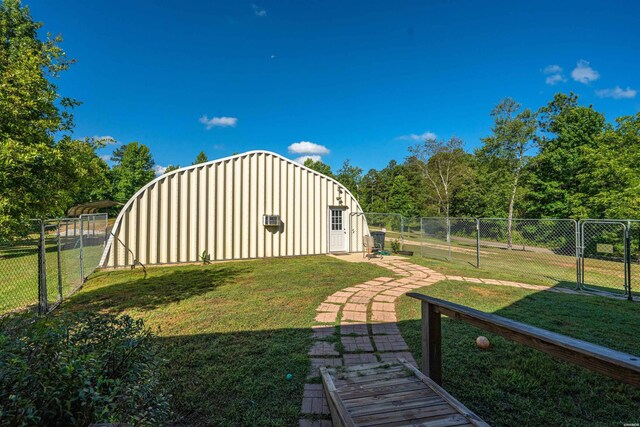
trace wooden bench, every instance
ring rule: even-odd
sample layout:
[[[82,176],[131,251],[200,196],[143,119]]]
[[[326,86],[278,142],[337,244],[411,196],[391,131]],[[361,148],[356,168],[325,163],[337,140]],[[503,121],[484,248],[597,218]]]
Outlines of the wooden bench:
[[[422,363],[424,374],[403,359],[390,363],[381,363],[342,368],[321,368],[320,371],[334,426],[422,426],[441,427],[464,426],[488,426],[480,418],[442,388],[441,353],[441,314],[462,321],[596,372],[640,388],[640,358],[597,345],[450,302],[415,293],[407,295],[422,301]]]
[[[422,362],[423,372],[438,384],[442,383],[441,358],[441,315],[446,315],[454,319],[459,320],[556,357],[636,387],[640,387],[640,357],[625,353],[512,320],[499,316],[482,312],[465,306],[415,293],[406,294],[422,302]]]

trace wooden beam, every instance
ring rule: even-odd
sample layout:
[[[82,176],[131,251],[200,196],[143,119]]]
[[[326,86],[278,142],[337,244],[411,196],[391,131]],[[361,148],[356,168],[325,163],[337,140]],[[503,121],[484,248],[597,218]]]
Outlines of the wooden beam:
[[[408,293],[410,297],[420,300],[423,305],[423,330],[428,323],[425,319],[424,304],[432,306],[434,311],[483,329],[569,362],[636,387],[640,387],[640,357],[618,351],[536,327],[495,315],[482,312],[465,306],[415,293]]]
[[[437,309],[437,307],[427,302],[422,301],[422,366],[424,373],[436,383],[442,385],[442,369],[441,346],[441,316]]]

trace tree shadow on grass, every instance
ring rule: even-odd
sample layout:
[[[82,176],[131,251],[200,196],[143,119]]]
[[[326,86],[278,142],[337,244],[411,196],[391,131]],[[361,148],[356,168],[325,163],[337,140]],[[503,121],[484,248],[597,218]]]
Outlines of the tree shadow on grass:
[[[248,270],[240,266],[222,266],[218,265],[214,267],[185,267],[185,269],[153,269],[146,278],[141,270],[139,278],[131,279],[129,273],[120,280],[115,279],[111,285],[90,287],[71,297],[69,308],[75,311],[84,310],[98,310],[107,309],[112,312],[120,313],[131,309],[152,310],[162,306],[205,294],[224,284],[232,282],[235,278]],[[118,274],[123,272],[113,272]]]
[[[489,423],[498,426],[521,425],[604,425],[636,423],[640,420],[640,390],[575,365],[560,361],[543,353],[450,318],[442,317],[442,332],[443,381],[445,388]],[[631,354],[640,354],[640,342],[637,338],[637,331],[640,327],[640,313],[636,304],[614,299],[544,291],[531,293],[498,310],[494,314]],[[421,325],[418,319],[397,322],[402,334],[417,360],[421,360]],[[477,288],[477,300],[480,304],[483,298],[490,298],[491,285],[467,284],[463,299]],[[474,341],[480,335],[487,336],[492,344],[488,350],[479,350]],[[434,297],[447,299],[434,288]],[[419,301],[411,300],[411,304],[419,305]],[[419,318],[419,310],[413,315]]]
[[[309,367],[309,357],[307,353],[311,345],[311,330],[300,328],[257,331],[244,331],[158,338],[164,349],[163,355],[167,360],[167,384],[172,397],[172,405],[175,413],[174,426],[286,426],[297,425],[305,380]]]

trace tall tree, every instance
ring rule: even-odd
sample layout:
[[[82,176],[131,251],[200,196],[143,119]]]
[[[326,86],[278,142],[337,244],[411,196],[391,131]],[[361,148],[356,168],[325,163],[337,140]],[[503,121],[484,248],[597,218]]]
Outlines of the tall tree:
[[[415,213],[414,208],[414,201],[412,195],[411,186],[404,175],[397,175],[394,179],[391,188],[391,194],[389,200],[389,210],[393,213],[398,213],[406,217],[414,216]]]
[[[420,160],[422,173],[434,192],[439,208],[439,213],[449,219],[451,208],[451,203],[454,192],[463,181],[465,174],[468,173],[468,162],[467,155],[463,149],[463,144],[461,138],[453,137],[446,141],[434,139],[427,139],[422,143],[409,148],[410,153],[417,159]]]
[[[155,164],[149,149],[146,145],[135,142],[131,142],[116,149],[113,153],[111,159],[115,164],[112,170],[114,193],[114,200],[121,202],[126,202],[138,190],[154,178],[155,174],[153,168]]]
[[[62,140],[58,146],[65,160],[67,189],[69,198],[68,205],[73,205],[81,203],[107,199],[111,197],[112,193],[111,172],[107,164],[95,151],[105,147],[105,141],[93,138],[87,138],[83,140]]]
[[[193,165],[204,163],[208,162],[208,157],[204,151],[201,151],[196,157],[196,158],[192,164]]]
[[[346,159],[343,163],[342,167],[337,171],[336,179],[348,189],[354,196],[358,201],[360,198],[360,193],[359,189],[362,178],[362,174],[363,170],[356,166],[351,165],[350,160]]]
[[[530,175],[527,180],[529,189],[527,193],[528,211],[534,216],[562,218],[583,218],[589,216],[588,199],[593,190],[593,182],[584,181],[581,174],[588,166],[585,153],[590,150],[599,150],[598,145],[603,132],[610,127],[606,122],[604,115],[594,110],[592,106],[586,107],[578,105],[576,95],[572,94],[567,95],[559,93],[554,96],[553,100],[539,110],[539,124],[542,134],[537,138],[539,153],[532,161]]]
[[[530,158],[527,153],[533,148],[537,127],[536,115],[528,109],[522,110],[522,106],[511,98],[505,98],[491,111],[491,117],[495,120],[492,129],[492,135],[482,139],[483,145],[479,151],[478,155],[491,165],[494,172],[499,172],[502,177],[508,180],[509,190],[507,216],[507,241],[508,249],[512,249],[512,226],[516,196],[522,176]]]
[[[320,160],[314,160],[308,157],[304,162],[304,166],[314,170],[329,177],[334,178],[334,176],[330,166],[324,163]]]
[[[62,40],[60,36],[40,40],[37,34],[43,23],[34,22],[27,7],[22,7],[19,0],[4,0],[0,5],[0,236],[7,237],[28,229],[29,218],[62,214],[68,199],[65,178],[65,160],[57,146],[54,135],[66,139],[73,126],[73,117],[70,110],[78,104],[75,100],[60,96],[53,81],[72,64],[59,45]]]

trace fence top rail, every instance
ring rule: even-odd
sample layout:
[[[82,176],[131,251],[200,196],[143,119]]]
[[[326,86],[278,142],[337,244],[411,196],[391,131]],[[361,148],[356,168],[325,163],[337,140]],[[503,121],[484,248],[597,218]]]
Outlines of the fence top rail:
[[[568,218],[512,218],[512,221],[564,221],[576,223],[578,222],[577,220]],[[494,217],[481,217],[477,219],[480,220],[500,220],[507,221],[510,219],[504,217],[500,218]]]
[[[640,388],[640,357],[618,351],[512,320],[493,314],[487,313],[465,306],[417,293],[409,293],[408,296],[417,299],[434,307],[437,313],[443,314],[497,334],[506,338],[583,367]]]
[[[636,222],[640,222],[640,220],[628,219],[597,219],[588,218],[584,219],[581,219],[580,222],[583,223],[591,222],[604,223],[621,223]]]

